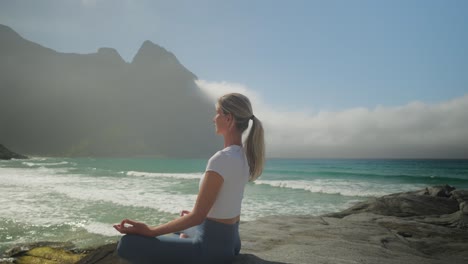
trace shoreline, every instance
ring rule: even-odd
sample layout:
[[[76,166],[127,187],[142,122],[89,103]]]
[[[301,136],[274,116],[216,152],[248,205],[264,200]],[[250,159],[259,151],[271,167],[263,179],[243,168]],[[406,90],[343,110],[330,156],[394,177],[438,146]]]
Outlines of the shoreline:
[[[371,198],[342,211],[318,216],[277,216],[263,217],[256,220],[241,222],[240,229],[242,244],[241,255],[237,256],[233,263],[237,264],[250,263],[335,263],[339,264],[358,263],[378,263],[382,264],[401,263],[431,264],[442,263],[468,263],[468,194],[468,190],[458,190],[447,185],[430,187],[416,191],[392,194],[376,198]],[[27,264],[36,253],[27,253],[39,248],[50,248],[48,255],[52,252],[81,260],[68,262],[61,261],[49,263],[94,263],[98,264],[125,263],[115,256],[115,242],[94,249],[74,250],[72,245],[36,245],[10,252],[9,261],[20,260]],[[4,259],[0,263],[11,263]]]

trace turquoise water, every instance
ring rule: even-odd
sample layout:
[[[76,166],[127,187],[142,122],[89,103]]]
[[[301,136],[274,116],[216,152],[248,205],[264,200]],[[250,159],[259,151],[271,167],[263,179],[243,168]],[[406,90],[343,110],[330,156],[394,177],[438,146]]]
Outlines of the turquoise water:
[[[46,158],[38,157],[27,160],[0,161],[0,252],[14,245],[38,241],[71,241],[81,248],[116,241],[120,235],[112,228],[112,224],[128,217],[155,225],[171,220],[183,209],[190,210],[194,203],[198,189],[198,181],[205,168],[206,160],[142,159],[66,158]],[[350,160],[346,159],[314,160],[269,159],[263,174],[255,183],[249,183],[246,189],[242,212],[242,220],[247,221],[270,215],[317,215],[342,210],[364,199],[397,192],[415,190],[432,185],[449,184],[459,188],[468,189],[468,160]]]

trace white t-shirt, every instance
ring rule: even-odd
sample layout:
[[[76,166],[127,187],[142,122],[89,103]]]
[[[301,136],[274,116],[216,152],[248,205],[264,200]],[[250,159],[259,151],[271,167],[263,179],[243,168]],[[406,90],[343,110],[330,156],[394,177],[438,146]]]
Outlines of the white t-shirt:
[[[206,171],[214,171],[223,177],[224,181],[215,202],[212,207],[207,216],[212,218],[227,219],[240,215],[243,196],[245,186],[249,179],[249,168],[247,159],[243,148],[237,145],[231,145],[215,153],[209,160],[206,167]],[[199,188],[201,187],[204,178],[204,174],[200,179]]]

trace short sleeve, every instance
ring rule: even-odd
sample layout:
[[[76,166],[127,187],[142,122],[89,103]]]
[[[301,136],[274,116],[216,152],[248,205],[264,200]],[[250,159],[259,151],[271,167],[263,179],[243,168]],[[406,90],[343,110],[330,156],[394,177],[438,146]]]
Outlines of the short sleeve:
[[[207,164],[205,172],[206,171],[213,171],[225,178],[226,174],[226,169],[228,165],[228,157],[224,154],[222,152],[218,152],[210,158]]]

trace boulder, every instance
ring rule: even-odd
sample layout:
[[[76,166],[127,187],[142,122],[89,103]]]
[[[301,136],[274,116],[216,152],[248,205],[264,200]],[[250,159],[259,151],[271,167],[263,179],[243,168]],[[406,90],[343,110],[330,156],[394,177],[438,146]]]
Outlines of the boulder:
[[[447,185],[445,186],[436,186],[417,191],[392,194],[376,198],[372,198],[366,201],[357,204],[341,212],[328,214],[324,216],[341,218],[353,214],[362,213],[366,212],[380,215],[404,217],[453,214],[459,210],[459,203],[457,199],[453,199],[451,196],[455,188]]]

